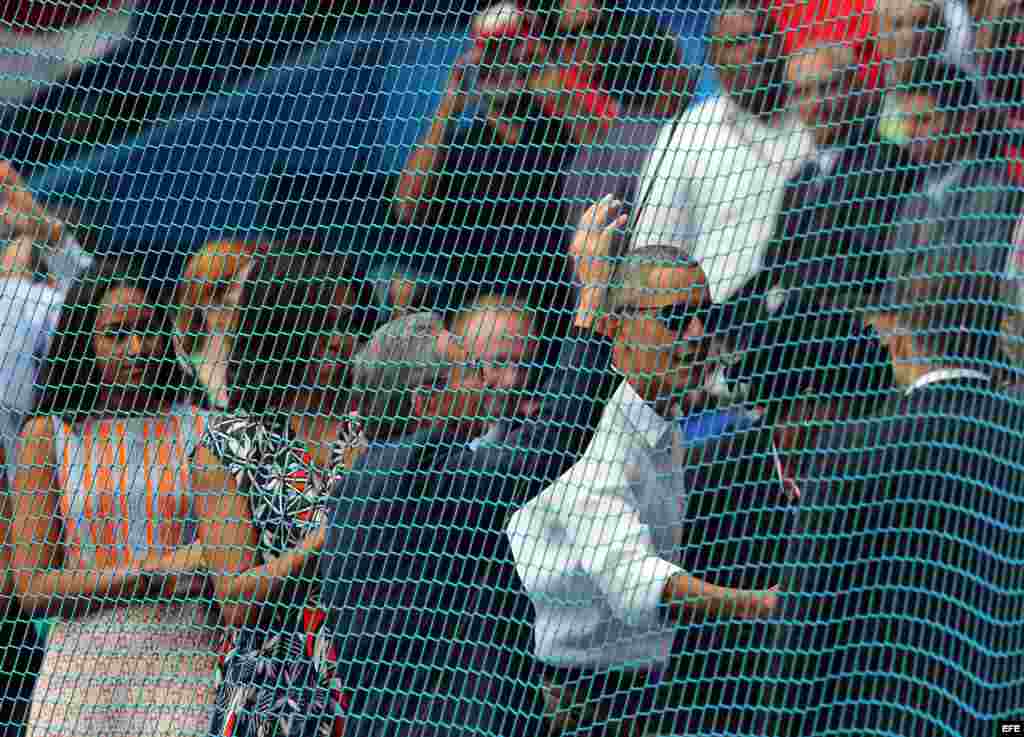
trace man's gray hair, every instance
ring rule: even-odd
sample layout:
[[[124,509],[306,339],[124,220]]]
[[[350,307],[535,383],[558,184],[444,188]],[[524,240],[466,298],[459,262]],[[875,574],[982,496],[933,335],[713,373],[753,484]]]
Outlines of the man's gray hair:
[[[446,382],[450,362],[438,347],[438,335],[445,330],[442,318],[434,312],[425,311],[411,314],[386,324],[375,332],[367,344],[355,354],[350,364],[352,391],[357,400],[367,436],[374,440],[402,434],[402,427],[413,418],[416,393],[441,386]]]
[[[671,268],[692,267],[697,264],[686,248],[670,245],[651,245],[629,251],[618,265],[616,277],[609,291],[608,300],[609,309],[614,313],[626,312],[641,305],[645,296],[657,291],[660,286],[654,283],[654,276],[657,271]]]

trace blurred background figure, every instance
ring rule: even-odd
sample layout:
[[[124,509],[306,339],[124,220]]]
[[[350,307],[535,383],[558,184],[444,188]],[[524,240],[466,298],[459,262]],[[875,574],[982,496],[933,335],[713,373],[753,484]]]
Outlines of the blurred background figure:
[[[723,93],[686,110],[676,121],[664,125],[638,185],[638,203],[631,232],[632,248],[666,243],[685,248],[703,264],[722,261],[713,268],[722,282],[707,285],[717,300],[740,288],[760,266],[782,203],[784,184],[814,151],[814,141],[806,127],[787,105],[782,38],[769,11],[754,1],[737,0],[725,4],[716,15],[711,31],[709,58],[719,77]]]
[[[1013,233],[1020,215],[1022,191],[1011,177],[1004,154],[1005,132],[984,101],[974,79],[966,72],[946,62],[925,59],[916,65],[905,84],[893,92],[895,109],[900,113],[909,155],[920,172],[915,188],[905,199],[887,247],[890,257],[889,272],[903,274],[903,260],[918,249],[931,248],[939,252],[966,244],[974,245],[979,268],[1000,276],[1005,274],[1013,244]]]
[[[928,59],[943,60],[969,71],[976,71],[974,24],[967,7],[961,0],[877,0],[875,7],[875,32],[879,59],[883,65],[884,84],[894,86],[907,77],[915,61]]]
[[[891,233],[905,194],[916,185],[917,171],[906,150],[880,137],[877,95],[861,86],[854,51],[848,44],[829,44],[808,47],[790,58],[786,67],[793,103],[816,143],[816,152],[786,183],[775,231],[764,257],[764,268],[776,271],[774,285],[814,289],[819,300],[828,303],[860,304],[875,298],[885,284]]]

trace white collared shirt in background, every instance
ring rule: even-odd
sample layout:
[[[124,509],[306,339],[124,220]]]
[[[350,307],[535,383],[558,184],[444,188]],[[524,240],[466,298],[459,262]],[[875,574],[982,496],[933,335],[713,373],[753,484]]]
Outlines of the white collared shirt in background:
[[[674,474],[682,471],[672,453],[682,445],[678,423],[659,416],[625,380],[607,405],[592,441],[578,463],[510,518],[507,531],[519,575],[536,611],[535,631],[536,655],[543,662],[556,667],[657,669],[669,658],[676,627],[666,620],[661,598],[670,577],[683,571],[676,563],[683,529],[686,495]]]
[[[786,183],[816,150],[808,129],[792,114],[783,116],[773,127],[742,109],[727,95],[721,95],[687,109],[678,121],[665,124],[646,165],[638,187],[639,212],[633,231],[632,248],[658,244],[687,245],[693,257],[700,261],[709,278],[712,298],[719,302],[740,287],[761,265],[764,248],[772,238]]]

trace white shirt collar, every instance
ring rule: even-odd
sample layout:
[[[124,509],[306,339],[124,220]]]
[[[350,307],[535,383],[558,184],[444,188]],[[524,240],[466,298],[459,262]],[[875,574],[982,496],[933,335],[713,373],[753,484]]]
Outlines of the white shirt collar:
[[[919,378],[905,391],[904,395],[908,396],[917,390],[929,384],[954,379],[964,378],[990,381],[991,377],[983,372],[969,369],[939,369],[927,373]]]
[[[958,180],[965,170],[965,167],[959,163],[953,163],[948,171],[933,174],[925,190],[928,197],[935,201],[941,201],[948,191]]]
[[[827,148],[818,152],[817,157],[817,162],[820,170],[823,175],[828,175],[832,172],[839,160],[840,152],[835,148]]]
[[[642,433],[645,440],[649,446],[654,447],[671,426],[670,421],[664,418],[645,400],[634,389],[628,379],[624,378],[622,385],[615,399],[615,404],[628,422],[637,432]]]

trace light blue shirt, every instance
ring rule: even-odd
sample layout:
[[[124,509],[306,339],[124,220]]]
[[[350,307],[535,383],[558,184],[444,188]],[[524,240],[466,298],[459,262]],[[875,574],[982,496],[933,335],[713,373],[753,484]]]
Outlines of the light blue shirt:
[[[17,439],[22,425],[35,407],[38,391],[37,381],[40,368],[48,352],[56,327],[65,292],[20,278],[0,278],[0,386],[2,390],[0,402],[0,431],[6,456],[8,477],[12,481],[17,457]]]

